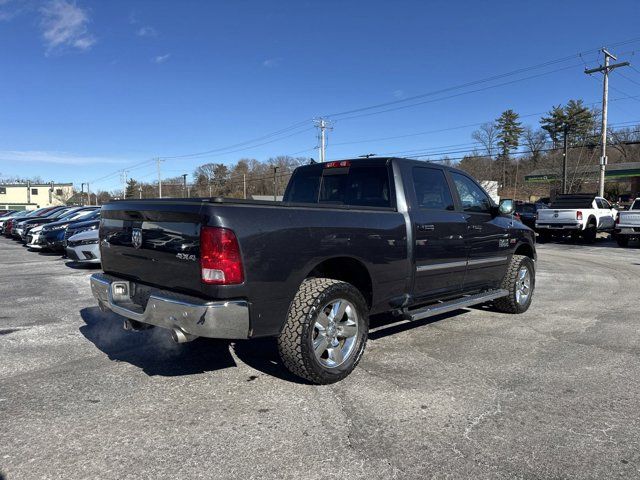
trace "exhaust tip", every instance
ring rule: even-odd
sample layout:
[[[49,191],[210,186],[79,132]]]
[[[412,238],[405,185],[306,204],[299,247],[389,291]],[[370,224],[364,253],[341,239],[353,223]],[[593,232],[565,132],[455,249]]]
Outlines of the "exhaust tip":
[[[192,335],[183,331],[182,329],[178,328],[172,328],[170,331],[171,339],[176,343],[186,343],[194,340],[199,337],[195,336],[197,335]]]

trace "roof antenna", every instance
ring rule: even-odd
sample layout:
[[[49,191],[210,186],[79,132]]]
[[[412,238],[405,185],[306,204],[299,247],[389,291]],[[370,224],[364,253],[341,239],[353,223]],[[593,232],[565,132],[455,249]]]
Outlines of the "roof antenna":
[[[374,153],[370,153],[368,154],[360,155],[359,158],[367,158],[367,159],[371,157],[376,156],[376,154]]]
[[[309,165],[312,165],[317,163],[311,156],[309,159]]]

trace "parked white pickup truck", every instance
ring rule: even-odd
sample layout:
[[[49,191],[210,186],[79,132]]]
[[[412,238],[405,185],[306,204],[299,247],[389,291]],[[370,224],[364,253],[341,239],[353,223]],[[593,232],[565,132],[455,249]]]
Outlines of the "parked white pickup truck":
[[[547,241],[554,235],[562,236],[570,235],[574,238],[581,236],[586,242],[591,243],[595,241],[597,232],[602,231],[613,232],[618,212],[607,200],[594,194],[566,194],[557,196],[555,201],[550,204],[549,208],[537,211],[536,230],[540,235],[540,241]]]
[[[615,227],[615,234],[618,245],[622,247],[627,247],[630,240],[633,239],[640,239],[640,198],[636,198],[628,211],[619,212]]]

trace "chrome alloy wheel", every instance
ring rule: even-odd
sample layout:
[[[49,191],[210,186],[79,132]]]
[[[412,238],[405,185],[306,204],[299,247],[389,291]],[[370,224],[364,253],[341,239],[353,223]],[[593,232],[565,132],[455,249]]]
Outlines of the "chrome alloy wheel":
[[[358,332],[358,314],[353,304],[344,299],[337,299],[330,302],[322,308],[316,320],[312,333],[312,339],[315,356],[324,367],[333,368],[340,366],[352,355],[356,347]]]
[[[531,274],[528,267],[522,266],[519,271],[517,276],[516,283],[516,291],[515,289],[516,302],[520,305],[526,305],[527,302],[531,294]]]

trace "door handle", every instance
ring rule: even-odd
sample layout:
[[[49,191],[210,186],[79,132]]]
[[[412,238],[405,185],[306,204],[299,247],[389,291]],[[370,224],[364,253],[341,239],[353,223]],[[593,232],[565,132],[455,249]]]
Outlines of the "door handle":
[[[423,231],[421,232],[430,231],[434,231],[435,229],[435,225],[431,224],[416,224],[416,227],[418,231]]]
[[[483,230],[483,227],[479,225],[468,225],[468,230],[481,231]]]

